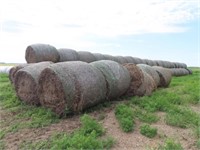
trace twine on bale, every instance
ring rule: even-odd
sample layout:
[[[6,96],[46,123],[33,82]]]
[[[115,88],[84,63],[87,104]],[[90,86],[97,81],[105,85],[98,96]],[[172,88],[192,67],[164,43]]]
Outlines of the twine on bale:
[[[86,51],[78,51],[79,60],[85,62],[89,63],[95,61],[96,61],[96,60],[95,56],[91,53]]]
[[[106,80],[107,86],[107,99],[111,100],[115,98],[117,98],[123,95],[128,90],[130,83],[131,77],[130,79],[130,75],[128,71],[128,70],[118,63],[113,61],[107,60],[101,60],[103,61],[98,61],[90,63],[93,66],[100,70],[103,74]]]
[[[154,68],[158,73],[160,77],[160,82],[159,86],[162,87],[168,87],[171,81],[172,75],[171,71],[170,70],[170,69],[165,68],[157,66],[153,66],[153,70]]]
[[[60,115],[64,115],[69,112],[77,113],[87,108],[95,105],[105,100],[106,96],[106,84],[105,79],[102,73],[97,69],[91,65],[87,63],[79,61],[72,62],[66,62],[54,64],[43,70],[40,76],[39,83],[39,95],[41,104],[46,107],[51,108],[56,114]]]
[[[18,97],[23,101],[28,104],[35,105],[40,105],[38,95],[38,82],[39,76],[42,70],[51,64],[53,63],[51,62],[42,62],[38,63],[32,64],[23,68],[18,71],[17,72],[15,76],[14,82],[14,86]]]
[[[58,49],[58,52],[60,57],[59,62],[70,61],[75,61],[79,60],[79,58],[78,54],[75,50],[71,49],[63,48],[62,49]]]
[[[35,63],[39,62],[46,61],[58,62],[59,60],[59,54],[56,48],[50,45],[46,44],[32,44],[34,45],[29,45],[26,49],[25,60],[26,58],[27,63]]]

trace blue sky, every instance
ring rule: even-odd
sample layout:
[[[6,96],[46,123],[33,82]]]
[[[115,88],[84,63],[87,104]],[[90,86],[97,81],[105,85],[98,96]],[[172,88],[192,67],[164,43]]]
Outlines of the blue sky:
[[[115,55],[131,56],[155,60],[166,60],[176,62],[181,62],[185,63],[189,66],[200,66],[199,61],[199,32],[200,4],[199,0],[141,0],[139,1],[127,0],[54,0],[0,0],[0,62],[25,62],[25,50],[28,45],[36,43],[41,43],[50,44],[58,48],[69,48],[77,50],[84,50],[92,52]]]

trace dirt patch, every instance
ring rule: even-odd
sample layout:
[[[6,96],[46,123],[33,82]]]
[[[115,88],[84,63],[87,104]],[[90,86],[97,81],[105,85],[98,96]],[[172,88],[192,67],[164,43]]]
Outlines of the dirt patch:
[[[190,108],[195,112],[200,114],[200,104],[196,104],[198,105],[191,105]]]
[[[166,138],[173,138],[176,142],[180,142],[183,148],[189,150],[197,150],[195,143],[195,137],[191,129],[184,129],[167,125],[166,125],[165,121],[165,117],[166,113],[162,112],[157,113],[160,119],[157,123],[151,124],[158,129],[158,135],[152,139],[144,136],[140,134],[139,128],[142,123],[136,119],[135,124],[134,131],[130,133],[126,133],[122,131],[116,118],[114,113],[114,109],[116,104],[121,102],[117,101],[110,106],[106,108],[102,108],[98,110],[94,110],[88,114],[101,122],[103,126],[106,130],[106,137],[109,136],[113,137],[117,141],[112,148],[114,150],[128,149],[137,150],[145,150],[149,148],[156,148],[159,144],[163,144]],[[47,139],[55,133],[63,132],[67,133],[71,133],[76,129],[80,127],[80,117],[81,116],[77,115],[70,118],[64,119],[59,122],[60,123],[53,124],[47,127],[40,128],[34,129],[36,128],[30,129],[22,129],[15,133],[9,133],[2,139],[5,143],[6,149],[14,150],[19,149],[20,144],[25,141],[29,141],[34,143],[43,140]],[[197,110],[196,106],[193,107]]]
[[[56,133],[62,132],[69,133],[73,132],[76,129],[80,127],[80,125],[79,116],[74,116],[74,117],[62,120],[58,123],[50,125],[51,126],[41,128],[23,129],[18,132],[14,133],[10,133],[6,135],[3,140],[5,143],[6,150],[7,149],[12,150],[16,150],[20,148],[20,144],[25,141],[36,142],[47,139],[52,135]]]

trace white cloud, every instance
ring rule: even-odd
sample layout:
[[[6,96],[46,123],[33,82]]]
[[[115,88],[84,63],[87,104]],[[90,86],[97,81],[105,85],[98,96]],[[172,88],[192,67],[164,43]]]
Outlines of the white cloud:
[[[138,1],[128,0],[16,0],[0,0],[0,23],[1,27],[0,34],[0,53],[10,53],[15,50],[20,52],[25,49],[27,45],[38,42],[45,43],[50,43],[53,45],[63,46],[80,49],[84,49],[98,47],[94,42],[84,40],[84,37],[88,35],[94,35],[99,37],[110,38],[123,35],[129,35],[151,33],[160,33],[183,32],[188,29],[179,25],[186,22],[187,22],[197,17],[198,13],[197,10],[198,4],[197,6],[198,1],[180,0],[142,0]],[[17,29],[21,28],[20,32],[9,32],[4,29],[6,29],[5,24],[10,21],[18,23]],[[0,61],[5,60],[1,54]],[[20,26],[20,24],[26,24],[26,26]]]

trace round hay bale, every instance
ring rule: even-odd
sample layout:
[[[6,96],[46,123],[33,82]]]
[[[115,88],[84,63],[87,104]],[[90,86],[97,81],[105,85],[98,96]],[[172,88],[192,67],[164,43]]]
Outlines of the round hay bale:
[[[168,87],[169,83],[170,84],[172,76],[172,74],[170,70],[170,69],[165,68],[157,66],[153,66],[153,70],[154,68],[158,73],[160,77],[160,82],[159,86],[162,87]]]
[[[142,91],[138,92],[139,87],[141,86],[144,81],[144,76],[142,71],[134,64],[129,63],[127,64],[123,64],[124,67],[129,71],[131,79],[131,81],[128,91],[126,93],[127,96],[134,96],[136,95],[141,96],[145,94],[145,91]]]
[[[79,58],[78,53],[74,50],[73,49],[61,48],[62,49],[58,49],[59,57],[60,57],[59,62],[70,61],[75,61],[79,60]]]
[[[127,61],[129,63],[134,63],[134,61],[133,57],[129,56],[124,56],[124,57]]]
[[[157,64],[153,59],[152,62],[152,66],[157,66]]]
[[[140,63],[138,64],[147,64],[147,63],[144,59],[140,59]]]
[[[123,64],[128,63],[126,59],[122,56],[115,56],[116,61],[121,64]]]
[[[84,51],[78,51],[79,60],[85,62],[89,63],[95,61],[96,61],[96,59],[94,55],[90,52]]]
[[[180,66],[181,68],[185,68],[186,70],[187,66],[185,63],[180,63]]]
[[[31,64],[21,64],[16,66],[15,66],[10,69],[9,74],[9,78],[11,83],[14,83],[16,72],[17,74],[17,71]]]
[[[160,82],[160,78],[158,74],[151,66],[143,64],[138,64],[137,66],[142,70],[151,76],[155,83],[156,83],[156,87],[159,86]]]
[[[175,68],[171,68],[170,70],[172,74],[172,76],[177,76],[177,69]]]
[[[190,74],[188,70],[184,68],[172,68],[174,69],[170,69],[172,73],[173,76],[182,76]]]
[[[169,64],[169,68],[175,68],[175,66],[172,62],[168,62]]]
[[[146,59],[144,59],[142,60],[146,63],[144,64],[151,66],[151,64],[150,60]]]
[[[103,60],[109,60],[118,62],[117,61],[117,60],[114,56],[105,54],[103,54],[103,55],[105,59]]]
[[[130,83],[131,79],[128,70],[118,63],[113,61],[107,60],[103,60],[101,61],[97,61],[90,64],[95,67],[101,71],[105,77],[107,85],[107,99],[111,100],[118,97],[123,95],[128,90]]]
[[[27,63],[35,63],[39,62],[46,61],[58,62],[59,60],[59,54],[56,48],[50,45],[46,44],[32,44],[34,45],[29,45],[26,49],[25,60],[26,58]]]
[[[152,93],[156,88],[157,87],[155,82],[151,76],[147,73],[144,71],[142,71],[144,76],[144,80],[142,84],[137,91],[138,91],[139,94],[141,90],[141,92],[144,91],[145,91],[144,95],[146,96],[150,96]]]
[[[103,54],[97,53],[93,53],[94,56],[97,61],[100,60],[105,60],[105,58]]]
[[[158,60],[156,61],[157,65],[158,66],[163,67],[164,66],[164,62],[162,60]]]
[[[17,72],[15,76],[14,83],[15,89],[18,97],[23,101],[28,104],[35,105],[39,105],[38,90],[37,92],[38,86],[38,82],[39,76],[43,69],[44,69],[49,66],[53,62],[42,62],[38,63],[32,64],[23,68],[18,71]]]
[[[102,73],[97,69],[91,65],[87,63],[79,61],[72,62],[66,62],[58,63],[54,64],[43,70],[39,78],[39,90],[38,88],[39,93],[40,101],[42,105],[51,109],[57,114],[61,116],[67,113],[72,112],[76,113],[81,111],[91,106],[98,104],[106,99],[106,82],[104,77]]]
[[[134,64],[140,64],[144,62],[139,58],[135,57],[134,58],[133,56],[133,60]]]

